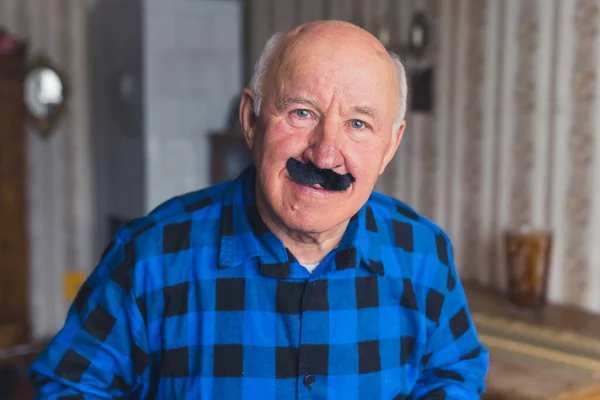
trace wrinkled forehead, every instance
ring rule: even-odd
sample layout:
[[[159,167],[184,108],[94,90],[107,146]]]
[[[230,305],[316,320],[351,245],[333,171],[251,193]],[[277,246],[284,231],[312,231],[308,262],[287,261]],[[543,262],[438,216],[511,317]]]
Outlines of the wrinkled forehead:
[[[398,108],[399,97],[396,72],[391,60],[387,54],[365,46],[345,46],[342,42],[339,47],[325,46],[321,43],[304,40],[284,49],[280,55],[269,79],[273,85],[272,92],[275,101],[287,96],[301,96],[313,98],[319,102],[326,103],[334,98],[344,107],[350,107],[367,105],[376,108],[383,117],[394,118]]]

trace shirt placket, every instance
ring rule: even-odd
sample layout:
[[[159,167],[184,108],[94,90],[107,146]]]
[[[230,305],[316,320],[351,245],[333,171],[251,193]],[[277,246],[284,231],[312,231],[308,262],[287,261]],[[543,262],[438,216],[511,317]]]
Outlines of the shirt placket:
[[[300,333],[300,343],[298,351],[298,370],[299,378],[297,382],[297,387],[298,399],[303,399],[324,398],[327,394],[328,348],[327,342],[313,343],[311,339],[323,334],[327,334],[328,326],[323,326],[323,318],[326,318],[327,310],[312,311],[308,305],[308,300],[317,295],[322,295],[322,293],[317,293],[318,280],[309,280],[303,295],[302,303]]]

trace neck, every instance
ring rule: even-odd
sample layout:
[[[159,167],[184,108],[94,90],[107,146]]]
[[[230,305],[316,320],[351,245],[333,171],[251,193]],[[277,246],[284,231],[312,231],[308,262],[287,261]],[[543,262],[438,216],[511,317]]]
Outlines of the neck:
[[[271,231],[297,259],[300,264],[317,264],[328,254],[339,245],[346,230],[348,222],[344,223],[324,232],[307,232],[291,228],[284,223],[266,203],[261,195],[259,195],[260,192],[257,188],[256,195],[257,208],[264,222]]]

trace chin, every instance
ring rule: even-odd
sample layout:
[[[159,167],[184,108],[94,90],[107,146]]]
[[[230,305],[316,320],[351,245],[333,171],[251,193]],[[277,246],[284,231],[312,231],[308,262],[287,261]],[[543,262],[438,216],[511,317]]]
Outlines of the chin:
[[[308,233],[322,233],[333,229],[342,224],[351,218],[353,214],[346,217],[340,213],[339,207],[335,210],[331,210],[330,207],[318,206],[314,207],[298,205],[297,209],[288,208],[281,211],[280,217],[285,224],[291,229]]]
[[[337,224],[329,218],[325,216],[305,215],[302,213],[289,212],[290,215],[283,215],[282,218],[283,222],[291,229],[296,231],[308,233],[321,233],[326,232],[334,228]]]

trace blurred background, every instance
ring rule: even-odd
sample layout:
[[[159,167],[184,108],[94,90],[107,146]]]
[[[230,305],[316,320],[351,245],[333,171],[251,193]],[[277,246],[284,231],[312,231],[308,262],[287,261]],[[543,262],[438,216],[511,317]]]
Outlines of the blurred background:
[[[443,227],[453,240],[455,261],[483,339],[492,351],[488,397],[507,399],[600,399],[600,155],[600,69],[600,0],[21,0],[0,0],[0,398],[31,399],[26,383],[17,383],[32,356],[62,325],[68,308],[82,281],[90,273],[118,226],[146,213],[170,197],[234,177],[249,161],[236,121],[238,100],[266,40],[273,34],[310,20],[337,19],[352,21],[373,33],[404,60],[409,77],[408,127],[398,152],[376,189],[400,199]]]

